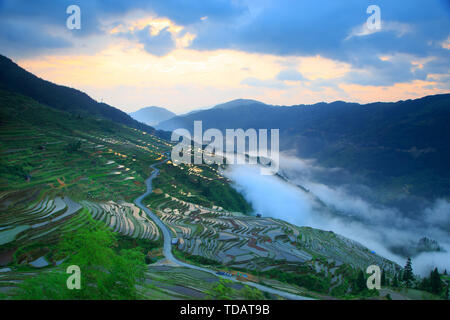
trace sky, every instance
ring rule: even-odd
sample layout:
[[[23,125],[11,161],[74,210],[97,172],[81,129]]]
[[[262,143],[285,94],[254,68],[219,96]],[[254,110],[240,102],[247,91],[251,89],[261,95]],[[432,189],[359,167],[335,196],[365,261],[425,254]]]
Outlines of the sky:
[[[228,0],[142,0],[130,1],[108,0],[0,0],[0,54],[8,56],[22,67],[44,79],[84,91],[95,99],[129,112],[148,106],[162,106],[178,114],[239,98],[255,99],[269,104],[282,105],[309,104],[324,101],[328,102],[339,100],[364,103],[376,101],[394,101],[450,92],[450,0],[397,0],[348,0],[344,1],[326,0]],[[81,29],[67,29],[66,22],[70,15],[65,11],[69,5],[78,5],[81,13]],[[367,12],[369,5],[377,5],[380,10],[380,29],[370,29],[373,11]]]

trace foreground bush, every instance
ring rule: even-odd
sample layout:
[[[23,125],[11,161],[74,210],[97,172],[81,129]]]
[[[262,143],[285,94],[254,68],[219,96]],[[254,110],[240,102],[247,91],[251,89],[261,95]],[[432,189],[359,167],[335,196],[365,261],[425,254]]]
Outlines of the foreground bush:
[[[137,299],[136,285],[143,281],[145,270],[145,261],[144,254],[138,249],[116,249],[117,243],[115,234],[108,229],[102,224],[91,219],[86,226],[63,238],[59,246],[59,255],[67,258],[62,266],[55,270],[44,272],[37,276],[26,280],[21,284],[16,292],[15,298],[20,299]],[[77,265],[81,272],[81,289],[68,289],[66,282],[70,275],[65,272],[68,265]]]

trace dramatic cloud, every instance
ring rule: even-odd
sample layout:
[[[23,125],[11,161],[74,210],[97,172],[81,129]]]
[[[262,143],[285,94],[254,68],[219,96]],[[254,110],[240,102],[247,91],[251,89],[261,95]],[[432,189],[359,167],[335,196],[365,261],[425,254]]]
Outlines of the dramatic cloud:
[[[56,82],[53,74],[38,67],[44,60],[61,60],[74,59],[88,67],[74,68],[64,64],[63,80],[73,87],[88,89],[88,93],[99,98],[112,91],[109,102],[130,112],[144,105],[163,105],[171,107],[178,112],[237,98],[249,98],[279,105],[341,100],[360,102],[385,101],[420,97],[425,95],[448,92],[450,85],[447,76],[450,72],[450,8],[446,0],[431,1],[425,7],[422,0],[400,1],[381,0],[376,3],[381,9],[381,29],[369,30],[366,23],[369,16],[366,11],[371,2],[358,0],[340,1],[329,0],[299,1],[202,0],[198,1],[170,0],[141,0],[131,1],[105,0],[76,1],[68,0],[53,1],[0,0],[0,45],[4,54],[29,67],[40,76]],[[107,88],[105,84],[85,85],[92,73],[103,71],[102,63],[110,67],[108,74],[123,72],[122,66],[144,71],[152,70],[153,74],[146,72],[147,80],[137,73],[135,77],[121,78],[122,83],[115,83]],[[81,7],[81,30],[67,30],[66,25],[66,8],[73,3]],[[157,82],[156,79],[171,77],[170,81]],[[125,88],[141,94],[133,96]],[[153,69],[150,64],[165,67]],[[94,60],[99,63],[87,66]],[[164,98],[160,92],[168,93]],[[138,52],[141,58],[134,58]]]

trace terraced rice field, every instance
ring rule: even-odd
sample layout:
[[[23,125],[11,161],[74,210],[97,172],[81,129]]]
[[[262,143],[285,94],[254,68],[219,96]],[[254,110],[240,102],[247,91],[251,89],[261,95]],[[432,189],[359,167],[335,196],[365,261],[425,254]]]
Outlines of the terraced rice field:
[[[145,191],[145,180],[150,174],[150,165],[165,159],[171,147],[169,143],[145,132],[94,119],[86,119],[47,108],[25,98],[14,96],[0,111],[2,125],[0,129],[0,291],[8,290],[23,279],[40,272],[47,272],[60,263],[54,255],[57,243],[64,234],[75,232],[92,217],[103,222],[115,232],[126,237],[156,241],[161,239],[160,229],[131,201]],[[243,214],[251,211],[251,207],[220,173],[219,168],[212,166],[180,165],[167,162],[160,166],[160,174],[154,181],[154,193],[146,199],[148,205],[172,231],[177,251],[190,256],[208,258],[230,269],[253,270],[261,273],[274,269],[288,272],[308,269],[308,271],[331,279],[331,289],[341,284],[348,267],[366,268],[369,264],[376,264],[388,271],[398,268],[393,263],[374,254],[359,244],[329,232],[295,226],[277,219],[255,217]],[[211,287],[205,283],[194,288],[186,285],[186,281],[194,282],[195,276],[174,272],[169,277],[175,283],[163,286],[157,274],[148,275],[152,280],[147,284],[158,283],[152,292],[163,297],[203,297]],[[17,105],[27,112],[19,116]]]
[[[159,231],[155,224],[137,207],[133,204],[125,202],[116,203],[112,201],[101,203],[86,201],[76,202],[68,197],[56,197],[52,199],[36,190],[35,193],[27,195],[9,192],[0,193],[0,206],[1,210],[0,219],[0,246],[5,247],[12,244],[16,247],[23,246],[24,244],[45,239],[45,244],[51,244],[55,241],[65,232],[70,232],[82,226],[88,213],[95,219],[102,221],[117,233],[136,238],[155,240],[159,240]]]
[[[51,258],[51,246],[55,244],[61,235],[67,232],[71,232],[76,229],[84,225],[87,219],[87,211],[78,203],[72,200],[68,197],[56,197],[52,200],[42,192],[36,191],[30,194],[7,192],[0,193],[0,205],[1,210],[0,219],[0,244],[2,249],[0,253],[3,257],[0,260],[2,266],[12,262],[20,264],[29,263],[41,257],[47,256]],[[37,244],[40,243],[45,243],[45,245],[40,246],[35,246],[35,250],[21,254],[12,255],[8,253],[9,249],[15,251],[19,248],[24,248],[32,244]]]
[[[160,238],[160,233],[157,227],[153,221],[149,219],[143,211],[133,204],[124,202],[116,203],[112,201],[101,203],[97,203],[86,201],[82,201],[81,203],[90,213],[94,219],[102,221],[107,225],[115,232],[135,238],[146,239],[156,241]]]
[[[163,156],[171,146],[167,142],[147,133],[102,120],[86,119],[50,109],[24,97],[12,95],[8,97],[0,96],[1,109],[0,146],[0,287],[8,287],[15,278],[25,277],[27,272],[43,272],[50,266],[60,263],[54,256],[56,245],[64,234],[74,232],[85,224],[91,216],[106,223],[112,230],[129,237],[155,241],[160,239],[159,229],[130,202],[145,190],[144,181],[150,172],[149,166]]]
[[[68,197],[56,197],[52,200],[44,194],[36,192],[25,197],[16,193],[2,192],[0,196],[1,211],[0,220],[0,288],[9,288],[28,275],[30,273],[21,271],[24,267],[37,269],[35,272],[41,272],[41,268],[62,263],[53,256],[53,249],[63,234],[74,232],[88,222],[88,217],[92,215],[94,219],[102,221],[114,231],[120,234],[134,238],[156,241],[160,240],[160,233],[156,225],[134,204],[123,202],[116,203],[112,201],[101,203],[86,201],[76,202]]]
[[[23,97],[16,97],[15,105],[8,107],[9,100],[3,104],[1,112],[2,124],[0,128],[0,191],[20,190],[37,188],[46,191],[50,198],[64,195],[76,200],[92,200],[96,201],[123,200],[131,201],[145,190],[143,183],[149,172],[148,166],[170,149],[170,144],[154,136],[138,130],[91,119],[85,119],[59,112],[45,107]],[[17,114],[19,108],[24,108],[27,112]]]
[[[200,256],[220,262],[230,268],[235,268],[265,271],[275,267],[285,270],[294,270],[304,266],[308,266],[317,273],[323,272],[337,283],[342,280],[338,273],[344,270],[345,265],[362,268],[372,264],[376,264],[389,271],[398,268],[395,264],[371,252],[360,244],[330,232],[304,227],[299,227],[280,220],[269,218],[260,218],[224,210],[220,207],[208,208],[181,200],[168,194],[152,195],[149,206],[171,229],[174,237],[178,238],[177,249],[191,255]]]

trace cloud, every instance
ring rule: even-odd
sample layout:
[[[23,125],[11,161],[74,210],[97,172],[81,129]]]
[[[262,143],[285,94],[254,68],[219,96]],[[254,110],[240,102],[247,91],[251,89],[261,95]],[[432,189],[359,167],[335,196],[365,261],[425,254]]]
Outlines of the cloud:
[[[290,221],[294,221],[299,225],[310,225],[310,213],[312,209],[310,202],[307,198],[307,196],[294,186],[285,183],[276,176],[265,175],[261,175],[259,167],[253,166],[245,166],[235,165],[232,170],[228,171],[226,175],[237,183],[237,189],[243,193],[248,201],[252,203],[255,212],[260,213],[264,216],[269,216]]]
[[[108,37],[110,31],[105,25],[105,21],[118,20],[137,11],[144,12],[148,15],[165,17],[179,24],[186,26],[205,21],[201,18],[208,16],[208,20],[219,21],[228,21],[246,10],[245,6],[233,1],[217,0],[213,1],[207,0],[200,0],[195,2],[180,0],[168,0],[164,1],[150,0],[121,1],[117,0],[62,0],[58,1],[50,0],[33,1],[21,0],[1,0],[0,5],[0,21],[10,20],[16,23],[7,25],[7,32],[0,33],[0,43],[12,46],[8,51],[22,57],[35,55],[35,49],[54,49],[58,41],[62,44],[58,47],[68,47],[71,43],[78,50],[81,46],[93,45],[92,41],[98,41],[99,36]],[[81,8],[81,29],[69,33],[66,27],[66,20],[68,16],[65,9],[74,3]],[[23,41],[23,24],[32,26],[34,30],[33,34],[40,33],[35,41]],[[161,47],[168,47],[167,35],[163,33],[162,37],[165,45],[156,45],[157,50],[149,49],[158,53],[166,51]],[[151,39],[146,42],[153,48],[157,39]],[[59,38],[55,34],[64,35]],[[20,46],[16,45],[20,41]]]
[[[20,22],[9,19],[0,20],[0,43],[4,51],[3,53],[32,50],[35,52],[45,49],[68,48],[72,46],[72,43],[64,37],[52,34],[41,29],[37,29],[35,25],[28,23]]]
[[[294,69],[285,69],[281,71],[280,71],[276,77],[277,80],[284,81],[300,81],[305,80],[305,79],[302,74],[298,71]]]
[[[450,251],[450,247],[445,248],[447,252],[435,252],[423,253],[418,256],[414,258],[413,265],[413,270],[415,274],[416,272],[425,278],[425,276],[429,277],[430,271],[437,267],[440,273],[442,273],[446,270],[449,271],[450,261],[450,255],[447,253]]]
[[[443,48],[449,50],[450,50],[450,35],[448,38],[441,42],[442,49]]]
[[[168,30],[168,26],[162,30],[156,35],[152,35],[150,31],[151,31],[151,27],[148,26],[143,29],[138,31],[136,34],[136,36],[140,43],[144,43],[144,49],[148,52],[157,56],[163,56],[167,54],[173,50],[176,46],[175,42],[172,38],[172,34]]]
[[[340,100],[363,102],[398,100],[449,91],[449,82],[444,76],[450,72],[450,57],[446,48],[450,24],[448,5],[442,1],[435,1],[424,6],[417,0],[400,3],[382,0],[377,3],[382,11],[382,20],[410,28],[401,32],[378,32],[369,36],[356,36],[344,40],[356,26],[361,26],[368,18],[366,11],[369,2],[354,0],[342,2],[319,0],[313,3],[305,1],[290,1],[205,0],[195,1],[174,0],[162,1],[145,0],[128,1],[110,0],[74,1],[81,7],[82,29],[74,31],[66,30],[66,7],[75,2],[70,0],[52,1],[0,0],[0,43],[3,53],[20,62],[26,61],[28,67],[53,58],[60,60],[74,59],[87,68],[75,69],[69,65],[59,71],[34,67],[30,71],[40,71],[39,76],[82,89],[89,86],[90,94],[105,98],[103,92],[112,92],[114,105],[126,108],[152,104],[194,108],[199,105],[214,105],[219,100],[229,100],[244,96],[275,104],[293,104]],[[91,86],[94,72],[107,71],[110,78]],[[125,89],[115,92],[114,88],[129,88],[134,86],[141,92],[139,97],[131,97]],[[144,92],[154,87],[161,92],[169,92],[169,86],[173,92],[164,97],[158,93],[151,97]],[[128,70],[132,70],[132,76],[124,77]],[[379,57],[392,57],[385,61]],[[182,96],[184,101],[179,101],[178,94]],[[106,88],[113,81],[118,82]]]
[[[264,80],[253,77],[249,77],[244,79],[241,83],[242,84],[255,87],[264,87],[269,88],[282,89],[286,88],[286,85],[282,82],[275,79],[268,79]]]
[[[368,30],[365,23],[368,17],[366,10],[369,3],[358,1],[335,2],[323,0],[318,0],[311,6],[308,2],[286,1],[282,5],[277,1],[265,1],[259,6],[250,6],[247,14],[240,16],[231,24],[211,23],[195,26],[196,39],[192,42],[192,48],[203,50],[230,48],[251,52],[271,54],[282,56],[313,56],[317,55],[337,61],[349,63],[355,69],[372,68],[371,74],[353,73],[351,83],[386,85],[392,85],[395,75],[387,76],[388,67],[384,70],[385,74],[374,81],[369,80],[378,68],[376,57],[388,54],[401,54],[422,57],[432,56],[448,65],[440,73],[449,73],[448,55],[442,45],[449,36],[450,23],[448,6],[442,1],[435,1],[425,8],[420,1],[397,2],[389,1],[378,1],[382,14],[382,29],[378,32]],[[406,69],[400,73],[399,81],[423,80],[428,70],[424,69],[419,72],[410,72]],[[392,61],[389,67],[397,72],[406,66],[402,61]],[[385,78],[388,82],[382,83]]]
[[[438,225],[442,228],[450,233],[450,220],[449,216],[450,208],[450,203],[442,199],[438,199],[432,207],[426,209],[424,213],[424,220],[428,223]]]
[[[198,37],[192,46],[203,49],[231,47],[249,51],[282,55],[314,55],[318,54],[335,59],[348,60],[358,51],[353,51],[356,47],[344,41],[356,26],[364,26],[367,19],[366,9],[369,3],[358,1],[349,1],[338,3],[325,0],[315,1],[314,6],[307,2],[291,1],[284,1],[282,5],[277,1],[266,1],[257,7],[250,7],[247,13],[236,17],[235,24],[218,24],[198,25]],[[414,53],[427,47],[427,41],[435,39],[444,40],[448,36],[447,32],[428,22],[432,20],[449,26],[448,11],[443,8],[442,2],[434,2],[422,10],[423,6],[420,1],[399,2],[385,1],[379,1],[381,7],[383,30],[395,32],[386,32],[386,38],[368,39],[363,43],[366,45],[372,43],[374,49],[378,48],[382,50],[389,45],[392,50],[404,50],[410,53]],[[399,42],[398,35],[405,35]]]
[[[224,174],[233,181],[237,190],[243,193],[246,199],[251,202],[255,211],[263,215],[282,219],[300,226],[308,226],[325,230],[330,230],[359,242],[379,254],[404,266],[406,257],[399,255],[396,248],[413,248],[421,237],[426,237],[437,240],[447,252],[421,253],[413,257],[413,263],[416,267],[415,271],[425,276],[434,267],[450,269],[450,250],[449,233],[450,217],[448,213],[450,203],[442,199],[438,199],[423,210],[418,208],[413,214],[409,209],[378,204],[373,190],[363,185],[359,185],[351,178],[331,183],[323,178],[328,176],[345,177],[346,173],[338,168],[330,169],[319,167],[311,160],[308,161],[280,154],[280,173],[288,182],[276,176],[262,176],[257,166],[243,165],[231,165]],[[412,199],[404,199],[408,202],[415,201]]]
[[[398,55],[391,57],[387,60],[383,60],[377,57],[374,58],[372,63],[364,68],[360,68],[354,69],[345,75],[341,80],[346,83],[376,86],[390,86],[396,83],[404,83],[416,80],[426,80],[428,72],[427,71],[427,63],[425,63],[419,68],[413,62],[418,58],[406,55],[402,55]]]
[[[170,0],[165,1],[149,0],[124,1],[112,0],[93,0],[89,1],[75,1],[82,9],[82,31],[70,35],[75,38],[96,34],[105,34],[103,22],[113,17],[120,17],[136,11],[140,11],[167,18],[184,27],[197,36],[192,44],[192,48],[204,50],[231,49],[280,55],[319,55],[343,61],[350,61],[367,51],[366,46],[377,53],[388,50],[414,54],[425,54],[433,49],[427,44],[431,42],[441,43],[449,37],[447,30],[450,26],[448,4],[444,1],[433,1],[426,6],[419,0],[413,0],[406,2],[378,1],[382,14],[382,30],[394,32],[382,32],[386,36],[381,38],[351,36],[351,41],[355,38],[366,38],[364,42],[344,41],[350,34],[361,35],[368,32],[357,28],[363,28],[368,17],[366,9],[370,2],[355,0],[338,3],[327,0],[318,0],[313,3],[288,0],[282,2],[271,0],[262,2],[217,0],[202,0],[198,1]],[[8,17],[19,22],[32,21],[37,27],[48,26],[61,30],[65,28],[66,8],[75,2],[70,0],[53,1],[45,0],[32,2],[24,0],[3,0],[0,4],[0,18]],[[402,35],[400,40],[397,35]]]
[[[397,37],[401,37],[407,33],[412,32],[413,28],[409,24],[392,21],[383,21],[380,29],[369,29],[366,22],[356,27],[352,28],[349,34],[344,40],[348,40],[354,37],[358,37],[367,36],[379,32],[394,32]]]

